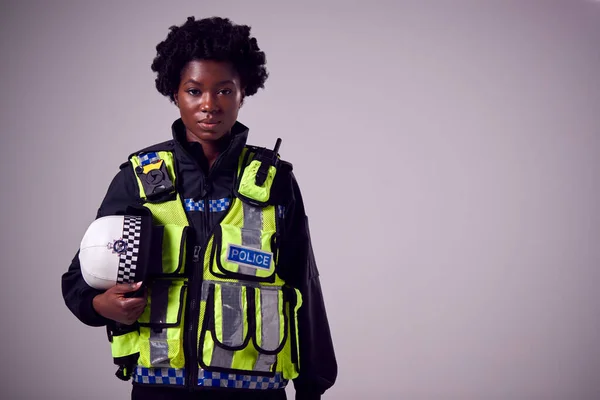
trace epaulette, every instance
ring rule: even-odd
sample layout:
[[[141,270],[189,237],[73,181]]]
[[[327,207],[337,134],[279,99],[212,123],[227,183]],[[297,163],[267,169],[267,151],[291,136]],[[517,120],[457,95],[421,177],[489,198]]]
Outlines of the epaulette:
[[[122,169],[131,165],[130,159],[134,156],[138,156],[147,153],[162,151],[172,151],[174,147],[174,140],[173,139],[156,144],[147,147],[132,153],[128,156],[126,161],[121,164],[119,168]]]

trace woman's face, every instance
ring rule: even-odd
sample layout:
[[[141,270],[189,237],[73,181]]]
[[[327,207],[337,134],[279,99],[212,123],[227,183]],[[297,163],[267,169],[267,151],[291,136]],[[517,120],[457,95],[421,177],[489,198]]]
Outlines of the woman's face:
[[[181,114],[181,118],[186,128],[188,140],[201,142],[206,141],[217,141],[228,133],[236,121],[243,97],[243,93],[239,76],[230,63],[207,60],[195,60],[190,62],[183,68],[178,90],[174,97]]]

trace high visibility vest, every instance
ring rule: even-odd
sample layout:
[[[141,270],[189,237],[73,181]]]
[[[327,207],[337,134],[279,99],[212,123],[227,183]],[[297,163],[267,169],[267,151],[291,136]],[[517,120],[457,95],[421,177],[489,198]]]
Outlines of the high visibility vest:
[[[135,381],[142,383],[186,384],[186,357],[184,353],[185,317],[197,322],[196,349],[197,385],[242,388],[267,389],[284,387],[288,380],[296,378],[300,369],[297,316],[303,298],[298,290],[287,285],[277,273],[281,215],[279,206],[269,204],[271,186],[277,172],[277,162],[268,162],[267,150],[246,145],[239,159],[234,198],[222,201],[230,203],[228,209],[194,259],[203,263],[201,297],[191,304],[189,314],[185,309],[188,292],[188,276],[186,272],[186,260],[188,219],[180,195],[175,189],[176,179],[174,158],[170,150],[132,155],[130,160],[135,172],[141,198],[152,214],[154,223],[164,227],[162,256],[163,274],[148,282],[148,299],[146,308],[134,326],[111,330],[109,335],[114,362],[121,367],[116,376],[126,380],[132,373]],[[205,201],[207,208],[225,206]]]

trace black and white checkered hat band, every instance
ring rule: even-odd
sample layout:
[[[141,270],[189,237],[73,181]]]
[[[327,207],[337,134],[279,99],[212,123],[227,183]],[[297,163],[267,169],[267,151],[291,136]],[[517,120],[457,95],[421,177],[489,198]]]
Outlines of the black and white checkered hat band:
[[[117,280],[117,283],[130,283],[135,281],[136,271],[138,260],[140,244],[141,228],[141,217],[129,216],[124,216],[123,233],[123,240],[127,246],[126,250],[120,256]]]

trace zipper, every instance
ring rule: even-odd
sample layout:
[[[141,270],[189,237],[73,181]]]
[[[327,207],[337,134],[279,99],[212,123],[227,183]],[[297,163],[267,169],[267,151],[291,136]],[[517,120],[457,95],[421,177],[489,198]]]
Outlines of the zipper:
[[[202,293],[203,270],[206,247],[214,229],[209,229],[210,217],[209,201],[207,198],[208,190],[206,190],[213,172],[230,149],[233,143],[233,137],[226,149],[218,156],[213,165],[209,170],[208,174],[204,174],[201,167],[192,156],[198,169],[203,177],[204,193],[203,199],[204,205],[204,224],[203,231],[205,236],[203,246],[195,245],[193,253],[193,275],[194,285],[190,284],[189,291],[190,295],[189,324],[187,328],[188,349],[190,353],[186,359],[186,364],[189,366],[186,372],[188,389],[191,393],[196,388],[198,376],[198,342],[199,304]],[[222,219],[216,224],[220,224]]]
[[[190,368],[188,375],[188,385],[190,392],[197,386],[198,366],[198,359],[199,345],[198,341],[199,317],[199,301],[196,300],[201,297],[202,284],[197,290],[197,296],[193,296],[190,305],[190,313],[191,323],[188,328],[188,338],[192,351],[188,359]],[[222,221],[228,213],[227,212],[217,221],[212,229],[208,229],[208,224],[205,225],[205,232],[207,232],[203,246],[194,246],[194,260],[198,259],[194,264],[194,276],[200,276],[201,282],[203,279],[204,258],[205,260],[209,240],[213,235],[216,228]],[[205,207],[208,202],[205,198]],[[205,220],[209,220],[208,214]]]
[[[195,263],[199,262],[200,258],[199,259],[200,255],[201,247],[197,245],[194,246],[193,258],[193,262]]]
[[[201,292],[202,283],[198,289],[198,283],[193,286],[194,289],[191,297],[189,313],[189,320],[190,322],[187,329],[189,353],[185,360],[188,365],[187,377],[188,379],[188,388],[191,393],[197,385],[197,350],[198,342],[195,328],[199,317],[198,305]],[[198,267],[200,260],[201,246],[195,244],[193,255],[193,276],[195,281],[198,280],[202,281],[202,275],[198,276]]]
[[[199,260],[200,246],[194,245],[192,265],[194,270],[188,280],[188,299],[190,302],[190,306],[188,310],[186,321],[193,320],[193,315],[196,314],[195,310],[197,306],[197,301],[194,290],[194,283],[197,278],[195,273],[196,265]],[[185,354],[187,348],[192,355],[196,353],[196,346],[194,340],[190,340],[189,336],[186,344],[185,332],[183,345]],[[193,391],[195,384],[192,374],[187,373],[185,377],[188,381],[187,385],[189,391]],[[194,364],[188,357],[185,357],[186,372],[192,368]],[[177,180],[176,189],[180,197],[181,206],[185,209],[185,204],[179,190],[179,180]],[[186,211],[186,218],[190,227],[196,228],[193,223],[192,219],[188,217]],[[178,170],[178,161],[176,157],[174,157],[175,169]],[[193,331],[193,324],[189,324],[188,329]],[[181,150],[193,159],[183,147]],[[197,167],[201,171],[200,165],[196,162]],[[190,322],[186,322],[187,325]]]
[[[231,139],[226,149],[218,155],[212,167],[210,167],[208,173],[206,177],[207,179],[211,177],[213,171],[216,170],[221,161],[224,157],[225,154],[230,151],[230,150],[233,146],[233,143],[235,138],[231,138]]]
[[[203,246],[195,245],[193,257],[193,276],[197,282],[194,286],[194,292],[190,304],[190,323],[188,327],[188,340],[190,351],[189,357],[186,358],[189,363],[188,382],[189,391],[193,391],[197,385],[198,369],[198,341],[197,336],[199,317],[199,303],[202,293],[202,284],[203,276],[201,256]],[[207,207],[208,200],[204,199],[205,205],[205,214],[208,210]],[[204,233],[207,229],[206,220],[205,218]],[[206,247],[207,236],[204,240]]]
[[[195,284],[195,296],[192,297],[190,304],[191,323],[188,329],[188,338],[190,345],[191,354],[189,356],[189,367],[188,382],[189,390],[192,392],[197,385],[198,369],[198,357],[199,347],[198,339],[199,307],[198,307],[202,294],[203,268],[203,262],[205,255],[203,250],[207,247],[211,231],[209,227],[210,221],[209,201],[205,196],[203,200],[204,204],[204,222],[203,226],[204,236],[204,246],[195,245],[193,258],[194,270],[193,275],[199,283]],[[205,176],[205,186],[208,180]]]
[[[197,354],[197,341],[194,335],[194,322],[198,313],[197,306],[197,297],[192,294],[190,303],[189,318],[192,323],[189,324],[187,332],[188,336],[188,344],[190,351],[189,357],[186,357],[186,360],[189,364],[188,371],[189,369],[188,382],[189,391],[193,391],[196,385],[195,378],[198,374],[194,372],[194,366],[197,364],[195,354]],[[192,260],[194,272],[193,273],[195,277],[198,269],[197,266],[200,261],[201,246],[195,244],[193,251],[193,260]]]

